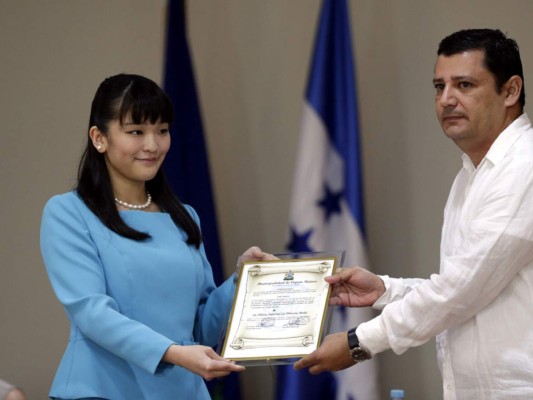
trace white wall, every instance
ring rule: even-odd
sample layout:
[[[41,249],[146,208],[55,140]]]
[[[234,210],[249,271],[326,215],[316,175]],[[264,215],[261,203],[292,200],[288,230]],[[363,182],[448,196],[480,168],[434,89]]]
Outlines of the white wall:
[[[90,102],[98,84],[106,76],[120,72],[141,73],[161,82],[165,1],[0,0],[0,108],[2,135],[0,150],[0,253],[3,259],[0,283],[0,375],[24,387],[32,399],[44,399],[68,336],[66,319],[50,288],[39,256],[38,239],[41,208],[48,197],[72,187],[88,119]],[[438,270],[438,250],[442,210],[452,178],[460,166],[459,151],[444,138],[434,116],[431,79],[438,40],[455,30],[471,27],[498,27],[517,40],[521,48],[526,78],[533,76],[533,34],[530,28],[533,3],[527,0],[436,1],[432,0],[350,0],[362,133],[367,228],[371,270],[396,276],[427,276]],[[242,249],[256,243],[273,252],[285,250],[289,198],[304,93],[320,0],[228,0],[223,2],[197,0],[188,2],[189,32],[211,161],[225,263],[229,273]],[[411,399],[440,399],[441,391],[433,342],[399,356],[387,352],[379,356],[383,398],[390,387],[404,386]],[[271,399],[274,380],[267,368],[250,368],[244,375],[245,398]]]

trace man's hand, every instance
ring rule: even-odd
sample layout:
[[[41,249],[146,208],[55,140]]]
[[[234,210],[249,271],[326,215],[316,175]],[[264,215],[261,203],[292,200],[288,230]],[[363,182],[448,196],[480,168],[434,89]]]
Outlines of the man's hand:
[[[326,277],[325,281],[331,284],[332,288],[329,303],[331,305],[341,305],[351,307],[363,307],[373,305],[377,299],[382,296],[385,291],[384,283],[380,277],[365,269],[358,267],[352,268],[343,268],[338,272],[330,277]]]
[[[323,342],[319,348],[309,355],[304,357],[294,364],[294,369],[299,370],[308,367],[311,374],[318,374],[325,371],[337,371],[356,365],[350,355],[346,331],[329,335],[325,337]]]

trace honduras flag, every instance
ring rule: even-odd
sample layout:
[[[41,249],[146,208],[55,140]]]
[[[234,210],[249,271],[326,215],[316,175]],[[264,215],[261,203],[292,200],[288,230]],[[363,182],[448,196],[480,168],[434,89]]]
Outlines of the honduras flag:
[[[346,250],[345,266],[367,266],[364,243],[363,199],[358,120],[349,18],[346,0],[324,0],[316,40],[311,70],[306,95],[290,212],[290,237],[289,250],[295,252]],[[343,371],[312,376],[306,371],[296,372],[290,367],[279,367],[278,372],[277,399],[282,400],[314,399],[365,400],[378,399],[376,361],[370,360]],[[339,307],[334,311],[331,328],[332,332],[345,331],[372,317],[370,310]]]
[[[185,25],[185,8],[183,0],[169,0],[168,9],[164,87],[174,106],[174,121],[171,127],[172,144],[164,163],[165,172],[171,186],[181,200],[195,208],[201,219],[203,239],[208,259],[212,267],[215,283],[220,286],[224,278],[218,235],[217,223],[206,150],[203,133],[203,129],[196,91],[194,75],[187,41]],[[224,378],[206,382],[213,400],[229,399],[234,400],[241,399],[237,373]]]

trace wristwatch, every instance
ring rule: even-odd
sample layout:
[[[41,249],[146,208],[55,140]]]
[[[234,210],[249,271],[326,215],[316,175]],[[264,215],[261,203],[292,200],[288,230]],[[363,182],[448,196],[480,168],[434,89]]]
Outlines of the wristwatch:
[[[348,330],[347,334],[348,342],[351,358],[357,363],[367,360],[372,358],[371,353],[359,343],[359,340],[356,334],[356,327]]]

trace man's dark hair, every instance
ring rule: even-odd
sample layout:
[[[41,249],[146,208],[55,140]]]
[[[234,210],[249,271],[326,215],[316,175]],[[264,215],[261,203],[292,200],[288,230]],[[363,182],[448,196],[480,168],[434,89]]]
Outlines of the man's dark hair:
[[[515,40],[509,38],[499,30],[495,29],[469,29],[456,32],[446,37],[440,42],[437,55],[450,56],[467,51],[474,50],[483,50],[485,55],[484,62],[485,66],[495,77],[498,93],[500,93],[504,85],[513,75],[517,75],[524,81],[523,70],[518,46]],[[519,103],[523,109],[525,103],[525,89],[523,84],[519,100]]]

